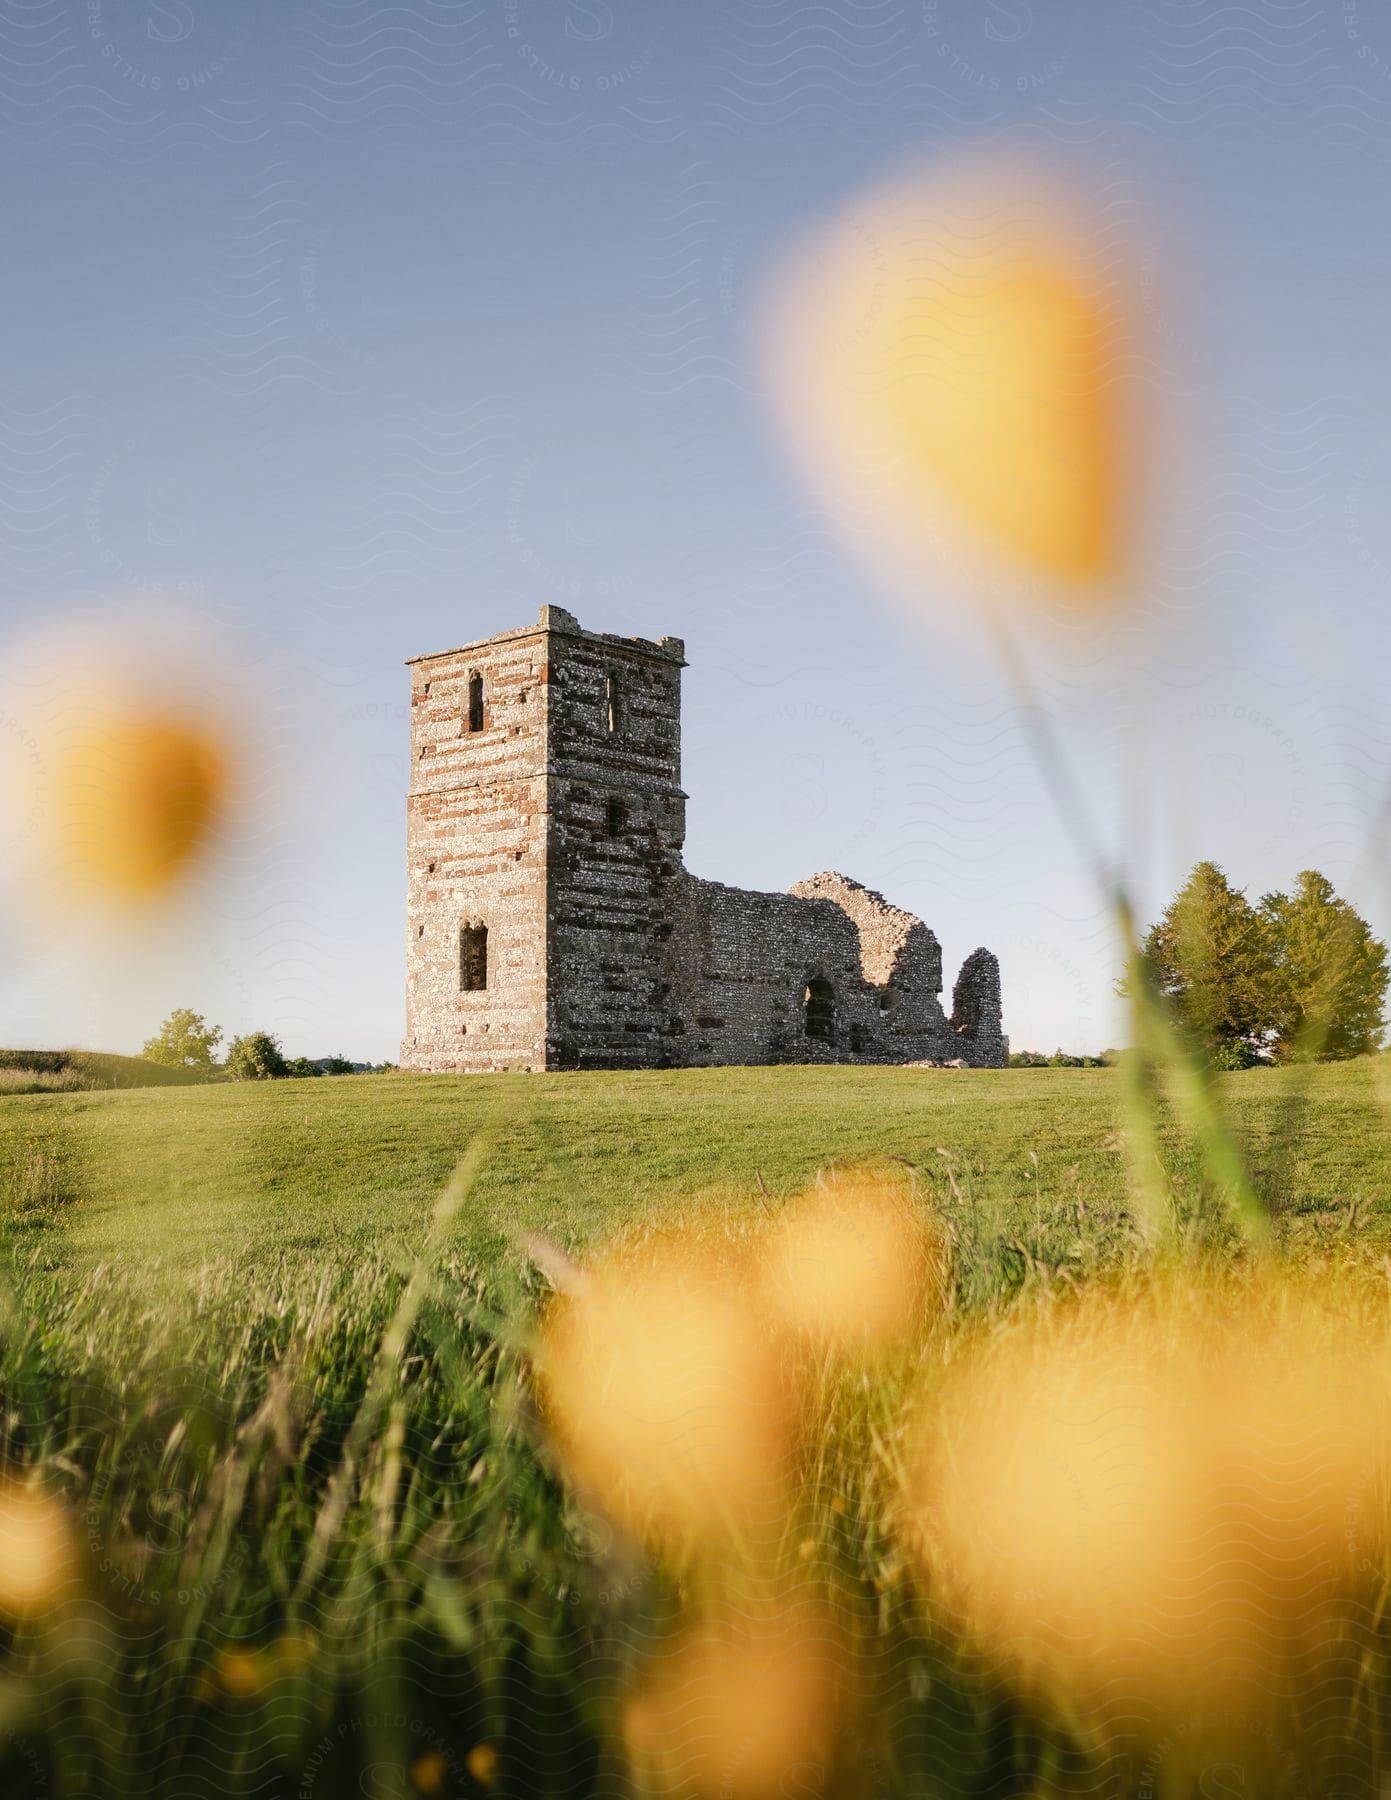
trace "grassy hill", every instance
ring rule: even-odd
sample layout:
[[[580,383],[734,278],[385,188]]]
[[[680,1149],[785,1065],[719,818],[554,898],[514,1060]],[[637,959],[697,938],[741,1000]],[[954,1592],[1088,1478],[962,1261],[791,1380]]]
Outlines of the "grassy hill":
[[[0,1097],[41,1093],[188,1085],[202,1082],[205,1078],[189,1071],[169,1067],[143,1058],[77,1049],[60,1050],[0,1050]]]

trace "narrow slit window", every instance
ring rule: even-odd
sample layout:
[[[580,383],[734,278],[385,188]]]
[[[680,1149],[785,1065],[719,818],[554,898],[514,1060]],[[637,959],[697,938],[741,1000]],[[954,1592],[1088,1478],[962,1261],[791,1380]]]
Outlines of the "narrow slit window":
[[[485,924],[466,924],[460,930],[460,991],[481,991],[487,989],[488,957],[488,930]]]
[[[612,839],[620,836],[626,824],[626,810],[623,800],[615,795],[608,799],[606,809],[606,825],[607,835]]]
[[[619,729],[620,716],[618,684],[616,676],[610,674],[606,676],[605,703],[606,728],[609,735],[615,735]]]
[[[468,728],[470,732],[482,731],[484,724],[484,685],[482,675],[476,672],[470,676],[468,686]]]

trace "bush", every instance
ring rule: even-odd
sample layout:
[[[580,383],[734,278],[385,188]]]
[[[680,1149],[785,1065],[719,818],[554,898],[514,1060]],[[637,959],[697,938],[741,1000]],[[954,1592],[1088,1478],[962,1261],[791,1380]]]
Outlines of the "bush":
[[[234,1080],[259,1080],[285,1078],[290,1071],[277,1038],[266,1032],[262,1031],[234,1038],[229,1046],[226,1064],[226,1074]]]

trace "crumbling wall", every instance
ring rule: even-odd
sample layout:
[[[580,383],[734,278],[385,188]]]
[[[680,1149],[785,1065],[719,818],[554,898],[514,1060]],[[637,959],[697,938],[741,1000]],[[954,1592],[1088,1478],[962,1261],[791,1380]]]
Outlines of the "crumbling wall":
[[[845,877],[827,871],[783,894],[751,892],[687,876],[670,897],[668,1054],[673,1065],[694,1065],[783,1062],[884,1063],[950,1059],[968,1052],[955,1038],[939,1002],[941,955],[935,939],[918,920]],[[808,994],[812,983],[829,983],[829,1036],[809,1028]]]
[[[840,997],[857,978],[859,948],[854,924],[831,902],[739,889],[686,875],[669,896],[672,930],[668,944],[667,1055],[676,1066],[839,1060],[835,1045],[805,1037],[803,994],[809,979],[829,979]],[[850,1021],[845,1015],[839,1036],[848,1036]]]
[[[937,938],[918,918],[886,901],[882,895],[837,872],[826,871],[798,883],[789,890],[792,894],[831,900],[853,921],[858,933],[861,974],[874,989],[874,1024],[881,1028],[882,1050],[905,1052],[891,1060],[949,1059],[954,1053],[948,1023],[939,998],[942,987],[942,954]]]
[[[1007,1048],[1002,1025],[1002,1003],[1000,973],[997,958],[985,948],[977,948],[963,963],[953,991],[952,1028],[959,1046],[956,1054],[973,1067],[1004,1067],[1007,1059]]]

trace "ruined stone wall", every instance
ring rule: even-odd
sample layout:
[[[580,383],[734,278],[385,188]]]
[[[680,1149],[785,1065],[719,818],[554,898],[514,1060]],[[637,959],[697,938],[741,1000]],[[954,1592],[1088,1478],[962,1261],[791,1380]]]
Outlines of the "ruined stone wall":
[[[963,963],[954,988],[952,1026],[962,1047],[958,1053],[972,1066],[1001,1067],[1007,1064],[1008,1043],[1003,1034],[1001,981],[998,960],[988,949],[978,948]]]
[[[532,630],[412,662],[412,781],[408,798],[407,1017],[401,1065],[415,1069],[476,1071],[545,1067],[546,817],[546,710],[543,683],[543,635]],[[461,989],[460,930],[472,922],[487,927],[487,988],[471,992]],[[476,674],[483,678],[481,730],[469,730],[469,681]]]
[[[667,1052],[674,1066],[689,1066],[835,1059],[828,1045],[812,1044],[803,1056],[803,994],[808,968],[844,977],[858,955],[854,927],[833,905],[783,895],[750,892],[686,875],[671,896]]]
[[[942,957],[935,939],[921,922],[843,876],[823,872],[784,894],[750,892],[688,876],[672,898],[670,1057],[681,1065],[781,1062],[893,1062],[975,1060],[975,1047],[957,1038],[939,1002]],[[830,1036],[808,1033],[808,989],[816,982],[830,984]]]
[[[956,1054],[939,996],[942,989],[942,952],[936,937],[918,918],[886,901],[881,895],[838,873],[825,871],[793,886],[790,893],[831,900],[850,918],[857,930],[861,970],[865,981],[875,989],[875,1011],[886,1049],[902,1049],[904,1055],[893,1060],[948,1059]]]

